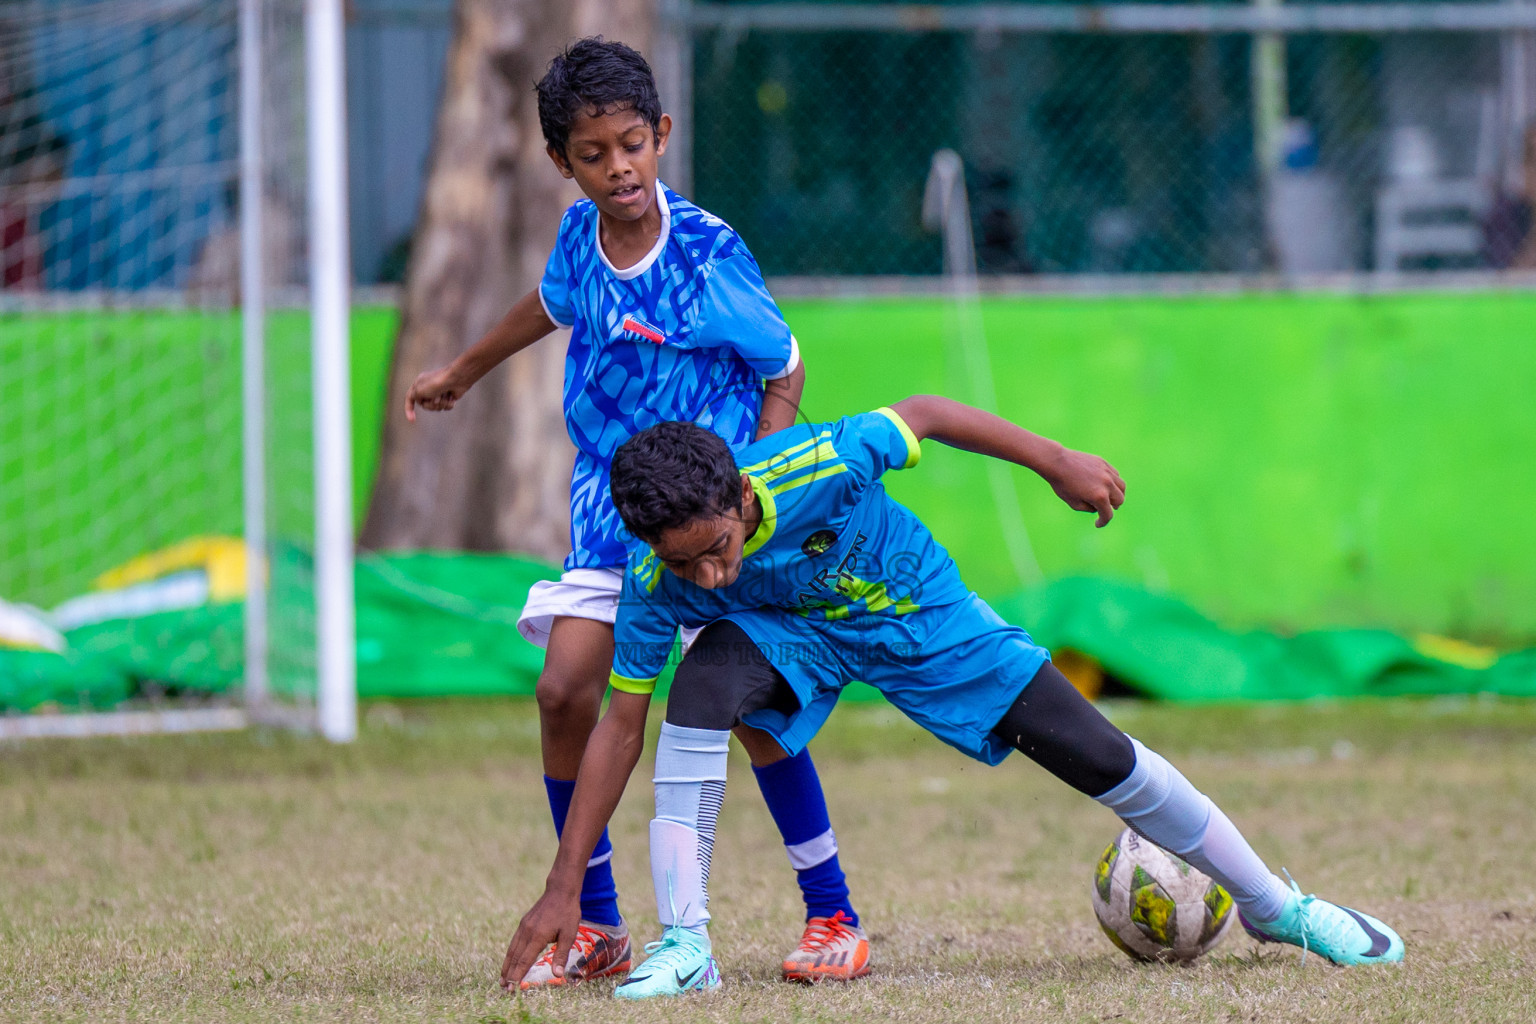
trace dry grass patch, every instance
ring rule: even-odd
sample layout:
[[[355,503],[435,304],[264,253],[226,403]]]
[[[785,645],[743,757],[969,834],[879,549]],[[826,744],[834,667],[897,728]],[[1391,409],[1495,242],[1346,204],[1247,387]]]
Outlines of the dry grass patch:
[[[358,745],[343,749],[276,733],[0,745],[0,1020],[668,1021],[1212,1021],[1529,1021],[1536,1017],[1536,787],[1536,704],[1441,701],[1192,709],[1126,704],[1110,707],[1120,724],[1172,758],[1244,827],[1273,866],[1285,865],[1307,889],[1364,907],[1399,927],[1410,947],[1402,967],[1341,970],[1232,937],[1194,968],[1134,966],[1100,936],[1087,900],[1091,866],[1118,823],[1020,758],[988,770],[941,746],[881,705],[842,708],[815,747],[860,912],[873,936],[876,974],[854,986],[801,989],[777,981],[777,962],[798,936],[801,917],[793,876],[743,760],[734,761],[712,883],[715,940],[728,983],[722,993],[659,1005],[617,1005],[603,984],[517,1002],[499,994],[493,979],[516,918],[537,893],[554,847],[539,774],[532,704],[493,701],[375,707]],[[644,846],[650,788],[642,769],[614,824],[621,898],[639,942],[656,936]]]

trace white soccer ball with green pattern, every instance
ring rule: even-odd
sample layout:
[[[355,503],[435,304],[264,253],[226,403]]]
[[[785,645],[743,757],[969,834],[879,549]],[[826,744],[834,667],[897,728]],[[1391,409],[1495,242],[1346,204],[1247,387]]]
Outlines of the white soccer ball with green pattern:
[[[1092,899],[1094,910],[1102,929],[1114,944],[1133,959],[1178,962],[1192,961],[1219,943],[1236,917],[1230,896],[1219,884],[1184,861],[1126,828],[1107,848],[1096,864]]]

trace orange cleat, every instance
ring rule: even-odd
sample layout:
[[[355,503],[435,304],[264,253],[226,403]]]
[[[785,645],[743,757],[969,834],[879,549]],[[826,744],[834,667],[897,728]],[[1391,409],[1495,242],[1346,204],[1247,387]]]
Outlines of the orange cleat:
[[[549,947],[520,983],[520,989],[524,991],[562,986],[629,971],[631,967],[631,944],[627,927],[622,921],[616,928],[585,921],[579,923],[577,938],[570,949],[564,976],[555,976],[553,972],[554,946]]]
[[[850,924],[841,910],[831,917],[814,917],[808,921],[799,946],[783,961],[783,978],[788,981],[811,983],[827,980],[850,981],[870,973],[868,939],[860,927]]]

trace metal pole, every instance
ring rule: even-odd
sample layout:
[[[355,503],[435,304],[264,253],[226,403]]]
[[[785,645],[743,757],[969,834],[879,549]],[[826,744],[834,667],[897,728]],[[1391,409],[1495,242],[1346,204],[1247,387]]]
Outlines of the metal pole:
[[[266,536],[264,283],[262,207],[262,0],[240,0],[239,14],[240,48],[240,289],[242,353],[242,407],[243,529],[246,558],[246,596],[244,616],[244,697],[249,706],[260,707],[268,697],[267,541]]]
[[[1286,38],[1277,32],[1266,31],[1255,34],[1251,43],[1251,80],[1254,133],[1254,153],[1262,208],[1261,215],[1266,243],[1263,260],[1265,267],[1272,267],[1276,259],[1269,221],[1276,172],[1280,161],[1281,138],[1287,113],[1286,56]],[[1253,0],[1254,13],[1273,16],[1281,9],[1281,0]]]
[[[690,31],[680,27],[677,34],[678,78],[678,87],[676,107],[681,123],[680,127],[679,144],[674,163],[679,172],[680,186],[688,197],[693,197],[694,151],[693,40]],[[685,8],[692,0],[684,0]]]
[[[1502,105],[1504,109],[1504,138],[1500,140],[1505,146],[1506,155],[1499,179],[1499,186],[1512,193],[1523,194],[1525,190],[1526,135],[1536,118],[1536,73],[1531,61],[1536,54],[1536,32],[1526,30],[1508,34],[1501,39],[1501,69]],[[1512,0],[1512,6],[1525,10],[1536,8],[1529,0]]]
[[[668,151],[664,158],[664,175],[669,185],[680,194],[692,198],[692,32],[690,21],[691,0],[660,0],[658,24],[654,45],[655,66],[663,107],[672,114],[673,124]]]
[[[346,137],[342,0],[307,0],[305,24],[306,81],[308,122],[310,259],[314,401],[318,711],[320,733],[334,742],[354,740],[357,731],[351,468],[349,354],[349,257],[346,185]]]
[[[953,303],[957,335],[970,379],[974,404],[986,411],[997,414],[996,390],[980,300],[980,291],[963,160],[954,150],[942,149],[933,155],[924,193],[922,219],[925,225],[940,232],[943,240],[943,265]],[[1038,582],[1043,577],[1021,510],[1009,467],[1000,460],[987,459],[987,468],[1005,546],[1019,583],[1026,586]]]

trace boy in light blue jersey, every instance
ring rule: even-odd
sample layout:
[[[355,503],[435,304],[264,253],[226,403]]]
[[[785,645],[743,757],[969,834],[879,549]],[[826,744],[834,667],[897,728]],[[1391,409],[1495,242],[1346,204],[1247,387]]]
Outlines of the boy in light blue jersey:
[[[662,113],[650,69],[639,53],[620,43],[584,38],[553,60],[538,87],[540,121],[549,155],[561,174],[578,182],[586,196],[566,212],[540,285],[518,302],[496,327],[447,367],[420,375],[405,400],[412,421],[417,408],[448,410],[492,367],[561,326],[570,328],[563,392],[564,419],[576,449],[571,496],[571,552],[560,580],[533,586],[517,626],[524,636],[548,652],[537,687],[546,788],[557,833],[563,830],[583,750],[598,714],[612,659],[614,622],[628,538],[610,497],[609,464],[619,443],[657,422],[687,418],[736,448],[792,424],[804,379],[796,343],[743,241],[727,224],[679,196],[657,179],[657,160],[665,150],[671,119]],[[746,726],[736,732],[752,758],[768,806],[780,828],[806,902],[807,930],[784,964],[785,977],[799,981],[800,962],[826,949],[823,921],[832,917],[857,933],[858,918],[850,902],[819,780],[808,754],[789,757],[769,738]],[[568,957],[553,960],[554,948],[517,982],[525,988],[560,985],[629,969],[629,936],[619,913],[606,832],[590,853],[581,888],[582,926]]]
[[[1215,878],[1232,896],[1250,933],[1263,940],[1291,943],[1345,965],[1401,960],[1403,941],[1379,920],[1301,893],[1272,874],[1229,819],[1166,760],[1116,729],[1066,681],[1025,631],[1002,620],[962,583],[954,562],[915,516],[884,493],[881,475],[915,465],[927,438],[1032,468],[1074,509],[1096,512],[1102,528],[1124,501],[1125,483],[1105,460],[1065,448],[978,409],[922,395],[872,413],[785,431],[734,453],[713,435],[689,423],[666,423],[643,431],[617,451],[612,474],[615,504],[632,532],[647,545],[631,554],[618,621],[610,706],[588,744],[567,829],[543,896],[522,920],[503,967],[514,977],[546,942],[568,943],[578,914],[569,889],[638,759],[650,694],[678,627],[705,627],[676,673],[655,758],[656,817],[651,824],[652,870],[663,936],[651,955],[614,993],[621,998],[643,998],[718,987],[720,976],[708,936],[708,881],[715,822],[725,783],[727,729],[745,721],[771,734],[788,754],[803,750],[850,679],[867,681],[920,726],[972,757],[994,766],[1016,748],[1069,784],[1116,812],[1134,830]]]

